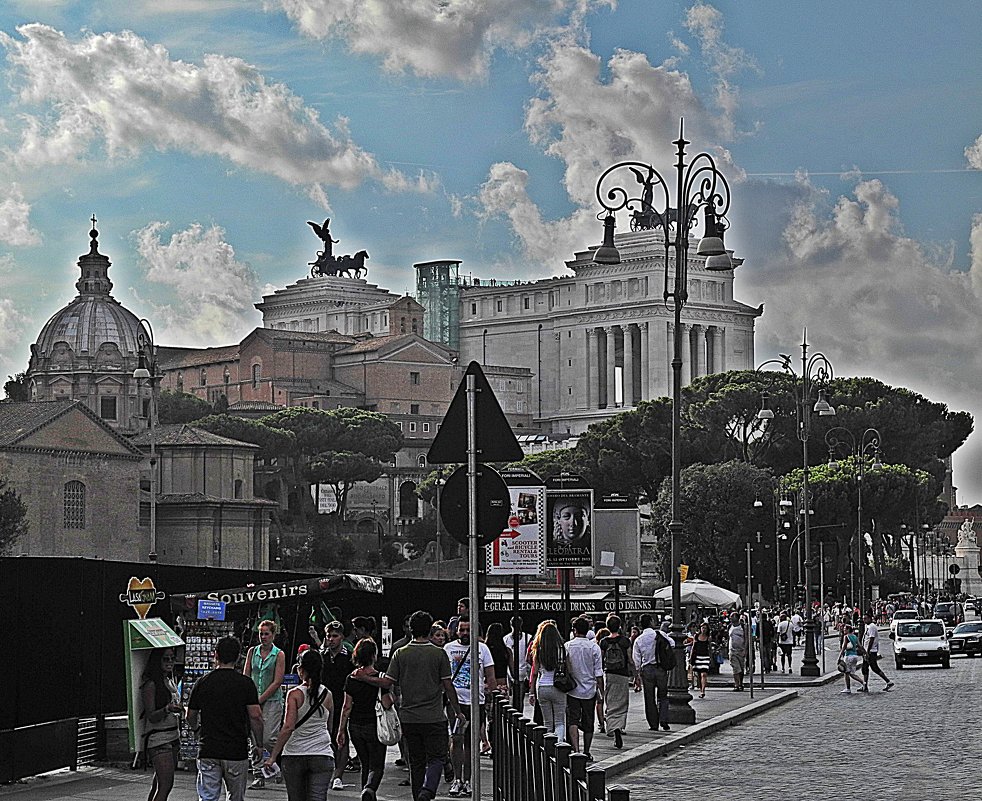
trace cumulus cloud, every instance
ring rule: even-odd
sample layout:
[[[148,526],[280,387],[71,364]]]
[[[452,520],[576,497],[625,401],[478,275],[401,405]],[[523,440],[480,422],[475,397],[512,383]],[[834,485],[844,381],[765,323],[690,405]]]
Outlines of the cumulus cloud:
[[[343,38],[352,52],[381,57],[385,68],[392,71],[408,70],[420,76],[444,76],[467,80],[485,78],[494,50],[501,48],[521,48],[582,16],[587,9],[615,5],[613,0],[265,0],[266,9],[282,9],[304,35],[318,39]]]
[[[964,152],[966,160],[967,160],[971,169],[982,170],[982,135],[980,135],[973,144],[966,148]]]
[[[253,305],[259,295],[258,278],[250,267],[236,260],[233,247],[224,240],[225,231],[215,224],[206,229],[198,223],[175,233],[165,243],[163,234],[170,224],[163,222],[154,222],[133,233],[146,280],[167,287],[175,297],[174,303],[156,306],[155,318],[161,320],[160,340],[176,346],[200,346],[201,342],[236,342],[260,322]]]
[[[11,246],[20,247],[33,246],[41,243],[41,235],[31,227],[29,218],[31,207],[25,200],[21,191],[15,183],[4,194],[0,194],[0,242]]]
[[[733,83],[733,77],[744,70],[757,68],[756,62],[743,50],[726,44],[723,39],[723,17],[718,9],[703,3],[697,3],[686,12],[685,26],[698,40],[702,54],[711,73],[716,79],[715,94],[717,103],[722,113],[720,121],[725,127],[729,136],[734,134],[734,117],[738,104],[738,89]]]
[[[21,345],[21,341],[25,333],[28,317],[16,308],[13,301],[9,298],[0,298],[0,359],[4,359],[4,369],[14,369],[6,354],[10,354],[16,348]],[[17,367],[19,371],[24,367]]]
[[[77,41],[44,24],[19,26],[20,39],[0,33],[20,101],[28,111],[22,115],[22,140],[15,156],[21,164],[66,163],[82,159],[100,145],[110,158],[131,156],[149,148],[221,157],[235,164],[305,188],[326,205],[323,185],[351,189],[367,181],[377,181],[392,191],[426,191],[434,186],[432,176],[409,177],[395,170],[383,169],[375,157],[355,144],[343,115],[330,128],[284,84],[268,81],[257,69],[240,59],[207,54],[201,66],[171,59],[164,47],[149,43],[132,32],[88,34]]]
[[[764,264],[749,263],[739,276],[741,294],[766,299],[766,312],[758,323],[757,350],[783,352],[806,325],[811,343],[831,356],[840,375],[872,374],[885,381],[910,386],[933,398],[943,386],[947,402],[972,409],[982,385],[982,355],[977,346],[982,334],[982,214],[971,221],[972,263],[968,273],[955,270],[949,260],[904,234],[897,198],[878,180],[860,180],[849,195],[840,197],[829,210],[818,192],[801,199],[793,206],[789,223],[781,232],[783,243]]]
[[[651,163],[666,175],[674,162],[672,141],[678,137],[680,116],[685,118],[685,137],[693,142],[693,153],[725,134],[725,127],[699,100],[687,75],[671,61],[653,66],[644,54],[618,49],[606,64],[586,47],[575,43],[568,37],[559,37],[541,59],[534,79],[540,92],[528,104],[524,126],[532,142],[564,163],[564,189],[577,210],[568,219],[546,223],[526,190],[528,174],[514,164],[495,163],[477,198],[482,215],[508,218],[528,257],[554,261],[558,241],[578,247],[599,240],[601,230],[597,221],[596,182],[604,168],[627,158]],[[715,151],[721,168],[733,175],[739,174],[725,151]]]

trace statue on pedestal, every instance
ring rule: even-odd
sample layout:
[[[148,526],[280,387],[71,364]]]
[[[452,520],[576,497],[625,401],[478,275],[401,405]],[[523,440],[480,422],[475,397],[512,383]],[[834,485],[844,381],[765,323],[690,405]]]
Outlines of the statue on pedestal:
[[[958,545],[967,545],[972,546],[977,545],[977,536],[974,530],[974,521],[966,518],[958,531]]]

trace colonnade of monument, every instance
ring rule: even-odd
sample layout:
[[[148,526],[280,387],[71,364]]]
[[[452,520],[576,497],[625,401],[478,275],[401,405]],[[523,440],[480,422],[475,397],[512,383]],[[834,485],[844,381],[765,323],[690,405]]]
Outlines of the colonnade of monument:
[[[611,408],[615,405],[629,408],[644,400],[669,395],[671,390],[671,361],[674,350],[674,324],[670,321],[655,320],[587,328],[587,404],[590,409]],[[725,370],[725,330],[722,326],[682,323],[682,384],[686,385],[696,378]],[[623,368],[618,375],[617,367]]]

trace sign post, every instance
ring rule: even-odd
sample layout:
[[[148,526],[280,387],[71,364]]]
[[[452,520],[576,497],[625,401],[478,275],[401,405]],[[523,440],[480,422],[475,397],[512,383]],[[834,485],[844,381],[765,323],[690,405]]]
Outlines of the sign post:
[[[490,498],[488,502],[492,520],[499,509],[502,515],[488,531],[479,531],[479,463],[519,461],[524,455],[479,364],[471,361],[465,372],[464,380],[458,388],[428,454],[430,464],[466,463],[467,490],[468,594],[472,636],[470,647],[471,681],[470,730],[472,794],[477,800],[481,797],[480,776],[480,701],[483,672],[480,668],[479,577],[481,537],[488,537],[487,543],[498,536],[506,524],[509,510],[507,499]],[[443,507],[447,506],[447,493],[451,488],[452,475],[444,490]],[[493,470],[486,468],[483,472],[494,483],[491,473],[501,481]],[[445,515],[444,522],[451,528]]]

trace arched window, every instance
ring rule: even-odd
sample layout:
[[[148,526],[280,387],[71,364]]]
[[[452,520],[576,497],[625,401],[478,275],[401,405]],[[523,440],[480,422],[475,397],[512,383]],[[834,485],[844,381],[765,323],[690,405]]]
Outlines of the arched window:
[[[406,518],[414,518],[418,516],[418,499],[416,495],[416,483],[409,481],[402,483],[399,489],[399,516]]]
[[[418,456],[418,465],[421,469],[426,467],[426,456],[422,454]]]
[[[261,364],[256,363],[252,367],[252,380],[253,388],[256,389],[258,388],[261,380]]]
[[[85,528],[85,510],[86,490],[85,485],[80,481],[74,480],[67,482],[64,486],[64,528],[80,530]]]
[[[200,385],[203,387],[207,385],[207,370],[203,367],[200,372]]]

